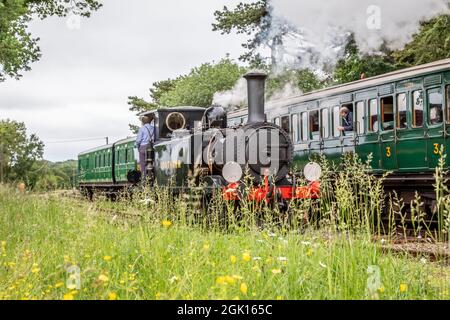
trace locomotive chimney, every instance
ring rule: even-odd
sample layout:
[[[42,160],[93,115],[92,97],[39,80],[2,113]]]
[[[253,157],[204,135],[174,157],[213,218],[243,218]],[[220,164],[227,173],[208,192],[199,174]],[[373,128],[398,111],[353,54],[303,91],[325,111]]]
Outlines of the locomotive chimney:
[[[266,122],[265,109],[265,81],[267,77],[267,74],[262,72],[250,72],[243,76],[247,80],[248,90],[248,123],[261,122]]]

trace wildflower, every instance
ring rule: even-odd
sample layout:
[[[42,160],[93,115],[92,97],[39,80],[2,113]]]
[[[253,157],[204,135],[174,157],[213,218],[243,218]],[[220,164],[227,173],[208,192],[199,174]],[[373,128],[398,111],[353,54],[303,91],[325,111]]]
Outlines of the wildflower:
[[[63,259],[64,257],[64,262],[67,263],[69,263],[71,260],[69,255],[64,255]]]
[[[327,267],[327,265],[321,262],[319,262],[319,264],[322,268],[326,269]]]
[[[276,300],[283,300],[283,297],[281,296],[277,296]]]
[[[176,276],[173,276],[173,277],[169,279],[169,282],[172,284],[180,279]]]
[[[234,264],[237,262],[237,257],[235,255],[231,255],[230,258],[231,263]]]
[[[311,245],[311,242],[307,241],[302,241],[301,244],[307,246]]]
[[[221,276],[216,279],[216,284],[221,285],[225,285],[226,283],[225,277]]]
[[[155,294],[155,298],[158,300],[162,299],[161,298],[161,292],[160,294],[159,292]]]
[[[234,277],[230,276],[225,276],[225,280],[227,284],[234,285],[236,281],[236,279]]]
[[[249,262],[251,260],[251,256],[249,252],[244,252],[242,255],[242,260],[245,262]]]
[[[408,288],[407,284],[403,283],[401,284],[400,285],[400,292],[402,293],[406,292]]]
[[[104,261],[108,262],[112,260],[112,257],[108,255],[105,255],[103,258]]]
[[[168,228],[172,226],[172,222],[168,220],[163,220],[162,223],[163,227]]]
[[[253,257],[253,260],[256,261],[260,261],[261,259],[261,257]]]
[[[252,267],[252,270],[259,273],[260,271],[261,273],[261,268],[260,270],[259,266],[255,265]]]
[[[271,264],[273,261],[274,260],[270,257],[268,257],[265,262],[267,264]]]
[[[231,300],[236,300],[236,301],[241,299],[238,297],[240,296],[236,296]]]
[[[380,294],[381,294],[385,292],[385,288],[383,286],[379,288],[378,291]]]
[[[76,284],[69,284],[68,286],[67,284],[67,289],[72,290],[76,289],[77,288]]]
[[[285,257],[278,257],[278,260],[281,262],[287,261],[287,258]]]
[[[61,282],[58,282],[55,284],[55,288],[59,288],[63,286],[64,284],[64,282],[60,281]]]
[[[108,282],[109,280],[109,279],[106,275],[102,274],[100,276],[99,274],[98,280],[102,282]]]
[[[208,251],[210,247],[209,243],[207,241],[205,244],[204,242],[203,249],[204,251]]]
[[[40,270],[40,269],[37,264],[33,264],[33,266],[31,270],[32,273],[35,274],[39,272]]]
[[[424,257],[423,256],[420,260],[420,261],[422,264],[426,264],[428,262],[426,258]]]
[[[313,255],[313,250],[311,249],[309,249],[306,254],[309,258],[310,257]]]
[[[271,273],[272,271],[272,274],[279,274],[283,271],[280,269],[272,269]]]
[[[110,292],[108,295],[108,300],[117,300],[118,297],[116,293],[114,292]]]
[[[241,293],[245,295],[247,295],[248,289],[248,287],[246,283],[241,283],[240,288]]]
[[[70,293],[66,293],[68,294],[64,294],[63,299],[66,300],[74,300],[74,295]]]

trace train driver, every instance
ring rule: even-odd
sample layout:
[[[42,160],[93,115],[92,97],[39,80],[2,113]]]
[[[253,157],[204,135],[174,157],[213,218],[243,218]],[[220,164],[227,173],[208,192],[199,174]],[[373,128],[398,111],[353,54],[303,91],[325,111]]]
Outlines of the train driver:
[[[353,115],[348,108],[344,106],[340,110],[340,115],[342,119],[342,126],[339,126],[337,129],[342,132],[353,131]]]
[[[153,116],[145,116],[141,117],[142,125],[138,133],[135,146],[138,148],[139,154],[139,162],[143,181],[146,176],[146,158],[147,150],[150,145],[154,143],[155,137],[155,127],[153,123]]]

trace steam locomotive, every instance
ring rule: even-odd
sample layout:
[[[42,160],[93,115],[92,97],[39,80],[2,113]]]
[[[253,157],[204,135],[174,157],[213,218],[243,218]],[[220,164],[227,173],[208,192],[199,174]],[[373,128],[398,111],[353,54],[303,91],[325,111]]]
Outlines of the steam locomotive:
[[[299,187],[290,171],[293,158],[293,144],[288,133],[278,125],[267,121],[265,113],[265,82],[267,74],[259,72],[250,72],[244,76],[248,84],[248,121],[244,124],[227,126],[227,112],[221,106],[213,106],[207,109],[195,107],[182,107],[156,110],[141,114],[141,116],[150,116],[154,119],[156,135],[155,143],[147,150],[146,165],[146,180],[142,181],[137,162],[137,153],[134,147],[134,138],[125,139],[112,144],[84,152],[79,155],[79,185],[82,192],[90,197],[97,191],[101,191],[112,197],[121,189],[143,183],[149,186],[166,186],[177,193],[183,192],[193,185],[203,187],[205,193],[221,192],[224,199],[230,201],[238,201],[244,197],[250,200],[269,202],[276,199],[277,203],[286,204],[289,200],[301,198],[318,198],[319,192],[320,166],[311,162],[305,168],[305,175],[311,183]],[[243,192],[244,179],[247,186]]]

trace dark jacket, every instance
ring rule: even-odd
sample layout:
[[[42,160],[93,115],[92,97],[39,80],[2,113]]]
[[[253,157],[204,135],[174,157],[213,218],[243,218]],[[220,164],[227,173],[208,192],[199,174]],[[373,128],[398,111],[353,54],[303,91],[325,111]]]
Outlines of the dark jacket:
[[[342,126],[344,127],[344,131],[353,131],[353,116],[352,112],[350,112],[346,115],[347,116],[342,118]]]

